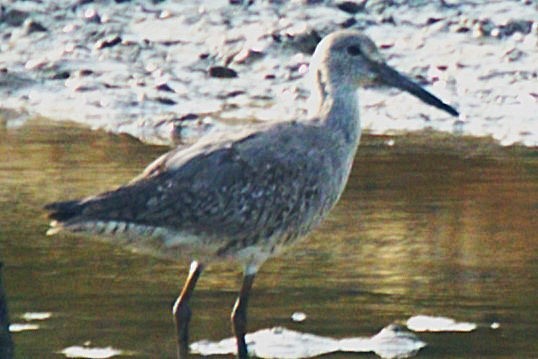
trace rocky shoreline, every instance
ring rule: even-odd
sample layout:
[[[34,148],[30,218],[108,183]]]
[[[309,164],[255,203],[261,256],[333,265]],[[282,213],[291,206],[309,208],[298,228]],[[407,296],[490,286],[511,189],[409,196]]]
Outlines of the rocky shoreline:
[[[146,142],[163,144],[187,143],[210,131],[251,122],[289,119],[306,115],[308,90],[304,80],[312,50],[321,37],[339,28],[355,28],[364,31],[375,40],[389,63],[428,87],[433,92],[459,109],[463,116],[455,120],[397,91],[385,93],[362,91],[361,96],[363,126],[368,132],[376,134],[398,134],[428,129],[460,135],[491,137],[503,145],[520,144],[531,147],[538,147],[538,128],[536,114],[538,107],[538,1],[507,1],[489,3],[478,1],[425,1],[415,0],[387,1],[210,1],[192,2],[116,0],[105,1],[81,0],[23,1],[7,0],[0,8],[0,126],[15,127],[36,116],[72,121],[116,133],[127,133]]]

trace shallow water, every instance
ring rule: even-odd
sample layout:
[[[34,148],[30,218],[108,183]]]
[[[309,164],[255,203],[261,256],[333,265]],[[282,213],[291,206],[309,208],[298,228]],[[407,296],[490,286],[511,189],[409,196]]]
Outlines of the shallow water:
[[[535,149],[497,148],[476,140],[439,138],[403,138],[365,137],[348,188],[331,217],[312,235],[281,257],[268,261],[259,273],[250,304],[250,331],[280,326],[298,331],[336,338],[370,336],[392,322],[404,323],[411,316],[421,314],[444,316],[478,324],[477,330],[466,333],[416,333],[428,346],[418,353],[418,357],[453,358],[493,357],[497,358],[530,357],[538,356],[538,255],[536,248],[538,197],[538,157]],[[68,235],[46,237],[47,222],[40,207],[49,201],[86,195],[124,183],[167,148],[146,146],[131,138],[90,131],[78,127],[34,121],[18,129],[0,129],[0,260],[5,263],[4,276],[13,324],[35,324],[39,328],[13,333],[18,358],[63,357],[59,352],[70,346],[112,347],[137,357],[174,357],[174,333],[170,309],[188,269],[188,263],[173,263],[135,254],[87,238]],[[239,268],[229,264],[214,264],[201,278],[193,302],[192,341],[204,339],[219,340],[230,336],[229,314],[240,280]],[[306,321],[298,323],[290,319],[294,312],[305,312]],[[334,354],[328,357],[350,357],[343,354]],[[490,327],[498,322],[498,330]]]

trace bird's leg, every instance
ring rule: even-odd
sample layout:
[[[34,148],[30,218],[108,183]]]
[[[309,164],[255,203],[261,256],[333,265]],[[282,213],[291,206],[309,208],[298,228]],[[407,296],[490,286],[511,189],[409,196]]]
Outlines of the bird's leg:
[[[232,312],[231,316],[233,331],[237,341],[237,357],[240,359],[244,359],[248,357],[248,354],[245,339],[247,320],[247,309],[249,293],[252,287],[255,276],[255,273],[250,274],[248,273],[243,276],[243,280],[240,291]]]
[[[173,312],[177,335],[177,343],[178,359],[186,359],[188,355],[188,327],[191,315],[191,311],[188,304],[190,298],[194,290],[197,281],[203,269],[203,265],[198,263],[197,261],[193,261],[191,264],[188,277],[179,296],[173,306]]]

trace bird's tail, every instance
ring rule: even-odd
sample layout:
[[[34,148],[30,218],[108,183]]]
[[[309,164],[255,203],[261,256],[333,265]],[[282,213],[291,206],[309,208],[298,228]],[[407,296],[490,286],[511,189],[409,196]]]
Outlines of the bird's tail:
[[[77,217],[81,214],[84,207],[83,203],[79,200],[70,200],[68,201],[56,202],[45,205],[44,209],[49,212],[47,217],[51,220],[50,227],[47,232],[47,235],[52,235],[57,233],[64,229],[64,224],[71,221]]]

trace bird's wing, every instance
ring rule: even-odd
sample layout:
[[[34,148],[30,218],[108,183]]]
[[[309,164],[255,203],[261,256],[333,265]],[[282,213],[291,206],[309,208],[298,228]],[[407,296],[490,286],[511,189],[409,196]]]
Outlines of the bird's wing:
[[[49,216],[67,228],[89,221],[111,221],[133,223],[140,225],[163,227],[210,238],[225,237],[241,240],[257,235],[266,236],[270,232],[289,225],[284,221],[301,222],[301,218],[293,218],[307,199],[300,196],[318,197],[321,171],[311,171],[311,154],[318,161],[323,161],[322,144],[305,144],[301,138],[307,126],[298,124],[294,126],[276,125],[261,132],[251,132],[211,143],[207,141],[183,150],[174,150],[162,156],[152,164],[134,181],[118,189],[79,201],[70,201],[51,204],[46,207],[51,212]]]
[[[220,147],[224,147],[228,146],[232,143],[250,135],[254,132],[257,132],[258,128],[248,128],[233,132],[232,131],[220,132],[202,137],[195,143],[189,146],[179,146],[172,150],[160,156],[146,167],[141,174],[133,179],[131,183],[150,177],[157,175],[165,171],[169,170],[171,166],[178,167],[192,159],[201,155],[209,153]]]

